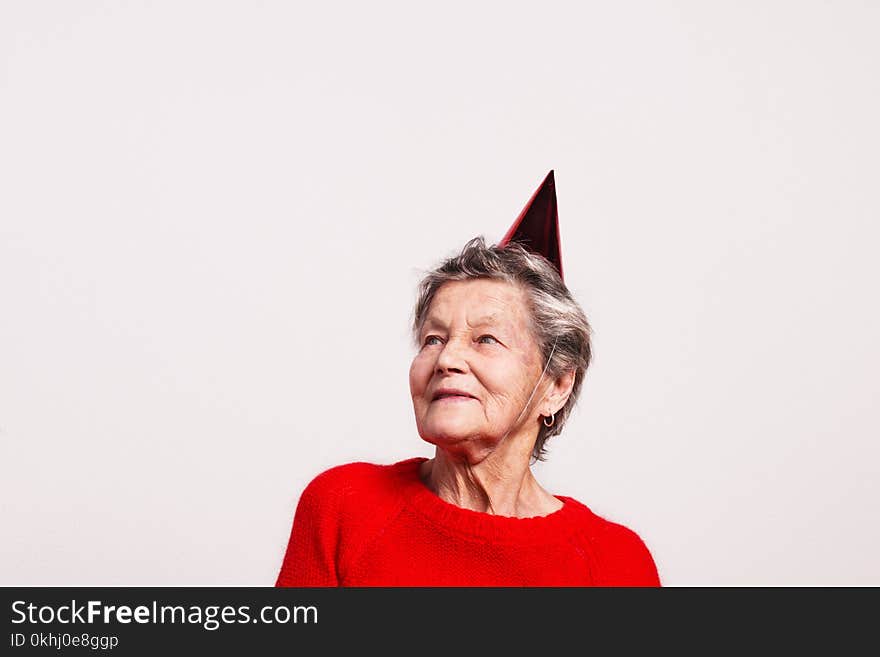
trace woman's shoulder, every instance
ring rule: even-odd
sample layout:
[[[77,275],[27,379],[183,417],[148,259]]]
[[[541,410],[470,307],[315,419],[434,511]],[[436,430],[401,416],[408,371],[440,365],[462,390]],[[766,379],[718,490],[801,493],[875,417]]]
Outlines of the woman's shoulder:
[[[580,531],[594,541],[610,542],[616,545],[622,544],[637,549],[645,548],[644,542],[639,534],[628,526],[609,519],[594,512],[590,507],[571,497],[558,496],[572,510],[571,517],[575,518]]]
[[[574,498],[559,496],[572,510],[578,526],[576,534],[589,544],[590,550],[600,562],[603,572],[611,581],[611,585],[629,584],[650,586],[659,584],[659,578],[653,557],[642,536],[630,527],[597,514],[587,506]]]
[[[404,488],[418,476],[418,465],[426,459],[419,457],[388,464],[382,464],[363,461],[351,462],[334,466],[322,471],[311,480],[304,491],[303,496],[316,497],[328,501],[335,500],[342,503],[356,503],[359,507],[366,503],[375,504],[382,501],[391,503],[398,499]]]
[[[337,556],[341,563],[351,563],[362,548],[378,535],[399,515],[405,504],[407,486],[412,476],[417,476],[419,458],[386,465],[361,461],[342,464],[326,469],[313,478],[303,491],[297,507],[297,515],[303,518],[302,527],[309,524],[321,528],[322,535],[332,536],[335,545],[339,545]]]

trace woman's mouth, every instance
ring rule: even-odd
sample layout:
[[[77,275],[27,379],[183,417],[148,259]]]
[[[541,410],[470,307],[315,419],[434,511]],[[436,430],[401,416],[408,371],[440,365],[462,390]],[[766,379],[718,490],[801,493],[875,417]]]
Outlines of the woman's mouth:
[[[474,396],[461,389],[449,388],[439,388],[434,393],[432,397],[432,402],[436,401],[443,402],[461,402],[475,399]]]

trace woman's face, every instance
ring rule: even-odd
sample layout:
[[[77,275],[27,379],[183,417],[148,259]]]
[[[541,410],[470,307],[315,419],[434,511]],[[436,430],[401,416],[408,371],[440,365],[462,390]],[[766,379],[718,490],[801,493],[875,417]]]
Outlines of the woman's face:
[[[539,428],[541,389],[536,392],[529,409],[522,413],[543,369],[541,354],[529,328],[529,313],[524,292],[518,287],[504,282],[480,279],[444,284],[433,298],[419,335],[420,348],[410,367],[410,386],[418,430],[423,440],[453,451],[490,451],[509,433],[510,438],[526,441],[530,450]]]

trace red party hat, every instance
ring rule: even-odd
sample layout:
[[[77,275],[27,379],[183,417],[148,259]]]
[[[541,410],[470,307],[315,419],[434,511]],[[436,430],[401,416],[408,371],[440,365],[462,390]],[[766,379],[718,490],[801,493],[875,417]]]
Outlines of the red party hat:
[[[498,245],[502,247],[511,242],[517,242],[530,251],[543,256],[557,269],[561,278],[563,274],[558,221],[558,213],[554,174],[551,170],[520,213]]]

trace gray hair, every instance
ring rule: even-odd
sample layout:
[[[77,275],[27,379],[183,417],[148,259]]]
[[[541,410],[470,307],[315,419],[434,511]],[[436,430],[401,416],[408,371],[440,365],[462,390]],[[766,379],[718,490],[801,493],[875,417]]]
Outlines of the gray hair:
[[[448,282],[484,279],[504,281],[517,286],[525,291],[530,306],[531,328],[547,368],[546,375],[553,380],[574,369],[575,377],[571,394],[563,407],[556,413],[553,425],[549,427],[541,423],[532,454],[534,460],[545,460],[545,443],[550,437],[560,434],[578,397],[591,357],[591,329],[582,308],[574,299],[558,272],[548,260],[513,242],[501,247],[494,245],[487,247],[483,237],[479,236],[467,242],[459,254],[449,258],[425,275],[419,285],[412,326],[414,339],[418,344],[418,336],[432,301],[440,288]]]

